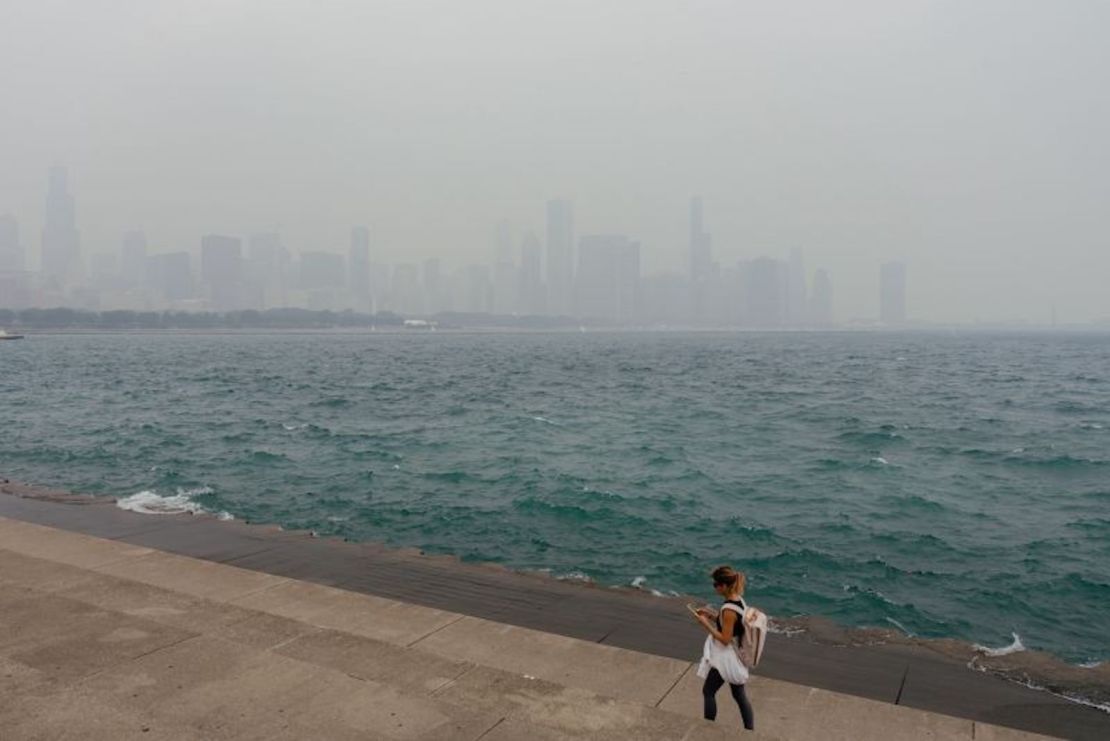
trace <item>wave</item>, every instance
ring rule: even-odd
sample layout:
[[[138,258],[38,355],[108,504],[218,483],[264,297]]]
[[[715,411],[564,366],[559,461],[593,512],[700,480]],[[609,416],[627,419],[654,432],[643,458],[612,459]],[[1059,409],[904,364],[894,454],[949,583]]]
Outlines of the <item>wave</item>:
[[[630,586],[634,589],[647,592],[656,597],[674,597],[679,596],[677,592],[670,590],[666,593],[654,588],[647,586],[647,578],[641,575],[634,578],[630,581]]]
[[[978,651],[989,657],[999,657],[1027,650],[1021,640],[1020,636],[1015,632],[1011,634],[1013,639],[1011,643],[1006,646],[998,648],[994,648],[983,646],[979,644],[973,644],[973,648]]]
[[[898,628],[904,634],[909,637],[915,637],[915,634],[907,628],[901,623],[892,617],[886,616],[884,620]]]
[[[194,488],[177,488],[173,495],[160,495],[154,490],[144,490],[116,500],[116,506],[122,509],[143,514],[194,514],[203,513],[208,511],[194,498],[214,493],[210,487],[203,486]],[[221,519],[233,519],[232,514],[225,512],[219,512],[215,514]]]

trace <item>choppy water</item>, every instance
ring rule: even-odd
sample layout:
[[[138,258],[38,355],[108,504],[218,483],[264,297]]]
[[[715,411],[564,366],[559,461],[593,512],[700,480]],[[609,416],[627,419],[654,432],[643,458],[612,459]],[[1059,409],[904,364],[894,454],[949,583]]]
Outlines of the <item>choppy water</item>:
[[[178,497],[171,503],[359,539],[379,540],[599,582],[706,595],[706,569],[725,561],[749,571],[752,599],[775,615],[816,614],[855,626],[894,626],[913,635],[955,637],[994,647],[1020,641],[1080,664],[1110,659],[1110,336],[887,334],[612,334],[438,335],[39,336],[0,345],[0,473],[16,479],[112,496]]]

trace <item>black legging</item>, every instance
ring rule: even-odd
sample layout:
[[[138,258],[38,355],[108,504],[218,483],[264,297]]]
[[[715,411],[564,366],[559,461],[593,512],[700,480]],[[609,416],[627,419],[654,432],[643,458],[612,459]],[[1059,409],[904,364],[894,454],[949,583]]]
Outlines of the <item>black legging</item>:
[[[708,720],[715,720],[717,715],[716,694],[726,682],[715,667],[709,672],[702,689],[704,704],[704,717]],[[744,727],[749,730],[754,730],[754,716],[751,704],[746,695],[744,684],[730,684],[731,694],[739,707]]]

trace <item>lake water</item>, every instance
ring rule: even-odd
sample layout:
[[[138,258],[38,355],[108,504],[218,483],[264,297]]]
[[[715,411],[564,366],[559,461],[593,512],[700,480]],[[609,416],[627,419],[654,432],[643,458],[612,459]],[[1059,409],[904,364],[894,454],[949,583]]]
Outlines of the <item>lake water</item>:
[[[1020,641],[1076,663],[1104,661],[1110,647],[1110,335],[888,333],[674,334],[663,333],[439,334],[43,335],[0,345],[0,473],[11,478],[122,498],[132,508],[200,508],[234,517],[424,549],[610,585],[706,595],[706,571],[722,562],[748,571],[750,599],[776,615],[818,614],[852,626],[886,626],[918,636],[954,637],[996,647]]]

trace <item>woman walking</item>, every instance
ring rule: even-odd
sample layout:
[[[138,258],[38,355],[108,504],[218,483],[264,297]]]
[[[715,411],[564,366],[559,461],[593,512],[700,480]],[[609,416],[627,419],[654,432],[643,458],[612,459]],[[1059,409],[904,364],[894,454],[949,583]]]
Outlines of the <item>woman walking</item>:
[[[706,679],[702,689],[704,704],[704,718],[715,721],[717,715],[716,694],[727,681],[731,693],[739,708],[744,727],[749,730],[754,730],[754,713],[745,691],[745,685],[749,675],[747,667],[740,661],[740,648],[744,639],[744,617],[747,607],[742,598],[746,581],[745,575],[729,566],[720,566],[712,572],[713,585],[715,590],[724,600],[720,610],[715,613],[709,608],[701,608],[695,611],[695,618],[709,634],[697,676]]]

